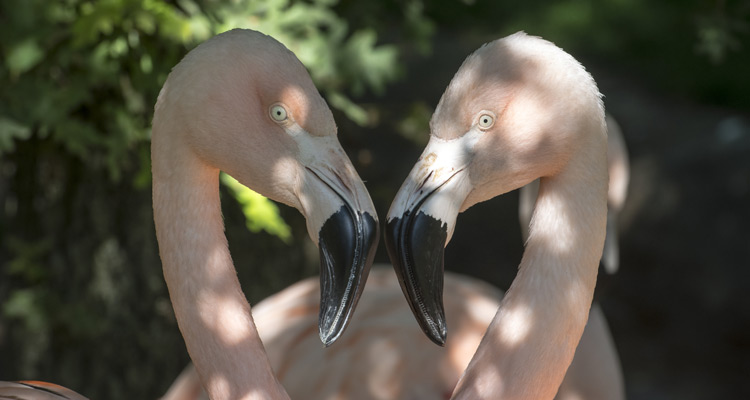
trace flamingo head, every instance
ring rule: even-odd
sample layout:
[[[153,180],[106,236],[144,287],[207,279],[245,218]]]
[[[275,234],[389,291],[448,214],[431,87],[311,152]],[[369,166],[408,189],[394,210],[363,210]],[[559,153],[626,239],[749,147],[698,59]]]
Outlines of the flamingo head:
[[[162,141],[160,148],[170,148],[164,158],[193,159],[197,164],[226,172],[248,187],[267,197],[296,208],[305,216],[309,235],[319,248],[321,264],[321,296],[319,320],[320,338],[326,346],[332,344],[344,330],[363,290],[378,242],[378,224],[375,209],[364,185],[337,139],[337,128],[330,110],[317,90],[304,66],[285,46],[268,36],[254,31],[238,29],[221,34],[195,48],[173,70],[159,95],[154,118],[154,141]],[[169,173],[169,168],[160,168],[158,173]]]
[[[606,141],[603,108],[598,90],[592,78],[575,59],[551,43],[521,32],[485,45],[467,58],[446,89],[430,121],[430,141],[394,199],[387,217],[386,246],[408,301],[421,327],[430,339],[441,345],[445,343],[446,329],[442,297],[443,252],[453,233],[458,213],[476,204],[520,187],[540,177],[552,176],[561,171],[586,140]]]

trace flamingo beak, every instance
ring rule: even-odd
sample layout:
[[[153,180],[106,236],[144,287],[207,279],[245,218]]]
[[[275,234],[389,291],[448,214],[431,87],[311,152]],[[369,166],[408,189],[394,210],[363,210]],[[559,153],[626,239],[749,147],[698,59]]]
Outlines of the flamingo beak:
[[[419,325],[428,338],[440,346],[444,345],[447,334],[443,300],[444,249],[453,233],[457,216],[465,199],[471,190],[467,169],[471,156],[461,144],[432,139],[397,194],[388,213],[385,236],[387,250],[405,296]]]
[[[313,149],[318,156],[304,163],[304,188],[300,198],[310,236],[318,246],[320,257],[320,283],[321,293],[319,317],[319,332],[321,340],[326,347],[334,343],[340,336],[348,324],[364,288],[375,254],[379,238],[378,221],[374,206],[364,185],[337,141],[331,140],[310,144],[306,149]]]
[[[321,294],[319,320],[319,333],[322,342],[328,347],[340,336],[347,325],[365,286],[376,250],[379,238],[378,222],[375,216],[364,210],[353,208],[349,204],[345,204],[325,221],[319,233],[320,275]]]

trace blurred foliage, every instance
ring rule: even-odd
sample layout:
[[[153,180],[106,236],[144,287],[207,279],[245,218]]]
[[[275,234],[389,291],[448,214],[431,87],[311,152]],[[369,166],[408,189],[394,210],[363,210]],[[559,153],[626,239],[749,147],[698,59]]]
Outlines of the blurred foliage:
[[[696,17],[696,24],[698,28],[698,39],[695,51],[706,56],[715,64],[720,64],[726,59],[743,50],[750,38],[750,1],[730,1],[718,0],[706,15],[700,15]]]
[[[397,48],[392,45],[377,45],[377,33],[371,28],[350,31],[346,22],[331,9],[334,2],[325,0],[292,3],[287,0],[218,2],[181,0],[174,3],[161,0],[103,0],[94,2],[78,0],[55,2],[36,0],[11,2],[6,0],[3,4],[0,46],[5,60],[1,69],[3,90],[0,114],[0,154],[13,151],[14,139],[26,140],[33,133],[43,139],[47,137],[94,168],[105,167],[113,179],[120,179],[121,169],[130,167],[133,149],[148,141],[151,105],[170,69],[189,48],[217,33],[236,27],[256,29],[275,37],[292,49],[309,69],[317,86],[332,99],[332,105],[360,124],[367,124],[366,113],[348,97],[347,92],[358,96],[369,90],[382,92],[386,83],[395,79],[398,73]]]
[[[654,86],[704,101],[740,109],[750,109],[750,98],[746,91],[750,84],[747,68],[750,63],[750,0],[675,0],[656,2],[645,0],[567,0],[551,2],[547,0],[529,0],[521,2],[481,0],[471,1],[455,1],[425,2],[425,14],[444,29],[463,30],[467,29],[474,33],[500,37],[519,30],[551,40],[579,58],[591,56],[608,61],[611,67],[644,77]]]

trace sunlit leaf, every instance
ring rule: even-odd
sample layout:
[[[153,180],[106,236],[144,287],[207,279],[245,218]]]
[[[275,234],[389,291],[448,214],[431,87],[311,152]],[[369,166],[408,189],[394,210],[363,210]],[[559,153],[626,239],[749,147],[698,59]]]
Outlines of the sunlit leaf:
[[[356,32],[347,42],[340,56],[349,61],[347,71],[353,81],[352,91],[356,94],[362,94],[368,87],[378,93],[383,91],[386,83],[396,78],[398,72],[397,61],[397,49],[393,46],[376,46],[377,36],[376,31],[368,29]]]
[[[31,129],[12,119],[6,117],[0,116],[0,154],[2,154],[14,150],[16,140],[25,140],[31,137]]]
[[[43,330],[47,324],[47,319],[44,311],[39,303],[39,293],[31,289],[22,289],[14,291],[2,306],[2,312],[5,317],[23,319],[29,330],[36,331]]]
[[[221,181],[231,192],[233,196],[241,206],[246,219],[246,225],[249,230],[253,232],[258,232],[262,230],[281,239],[286,243],[289,243],[291,239],[291,228],[284,222],[279,213],[278,207],[270,200],[246,187],[230,176],[222,173],[221,177]]]
[[[153,69],[153,65],[151,57],[147,54],[145,54],[141,57],[140,62],[141,71],[145,74],[150,74]]]
[[[353,102],[350,99],[339,92],[329,92],[328,99],[331,106],[342,111],[346,116],[360,126],[366,126],[369,122],[369,118],[367,113],[364,109]]]
[[[19,43],[11,49],[7,55],[5,63],[12,76],[16,77],[32,68],[40,62],[44,56],[44,52],[39,45],[34,39],[28,39]]]

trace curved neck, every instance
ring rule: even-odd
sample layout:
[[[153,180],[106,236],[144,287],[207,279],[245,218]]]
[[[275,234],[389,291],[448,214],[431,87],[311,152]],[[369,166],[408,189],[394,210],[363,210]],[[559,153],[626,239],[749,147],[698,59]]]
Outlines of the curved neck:
[[[221,213],[218,186],[218,170],[208,167],[188,151],[172,144],[166,147],[160,146],[165,138],[154,137],[152,152],[154,218],[164,274],[177,321],[192,360],[211,399],[289,399],[275,377],[251,316],[250,307],[240,287],[227,245]]]
[[[592,300],[605,235],[607,178],[606,169],[606,151],[603,147],[600,152],[591,152],[589,157],[572,159],[563,172],[554,176],[542,179],[525,252],[518,273],[470,364],[457,386],[453,397],[457,399],[553,399],[571,362],[586,323]]]

